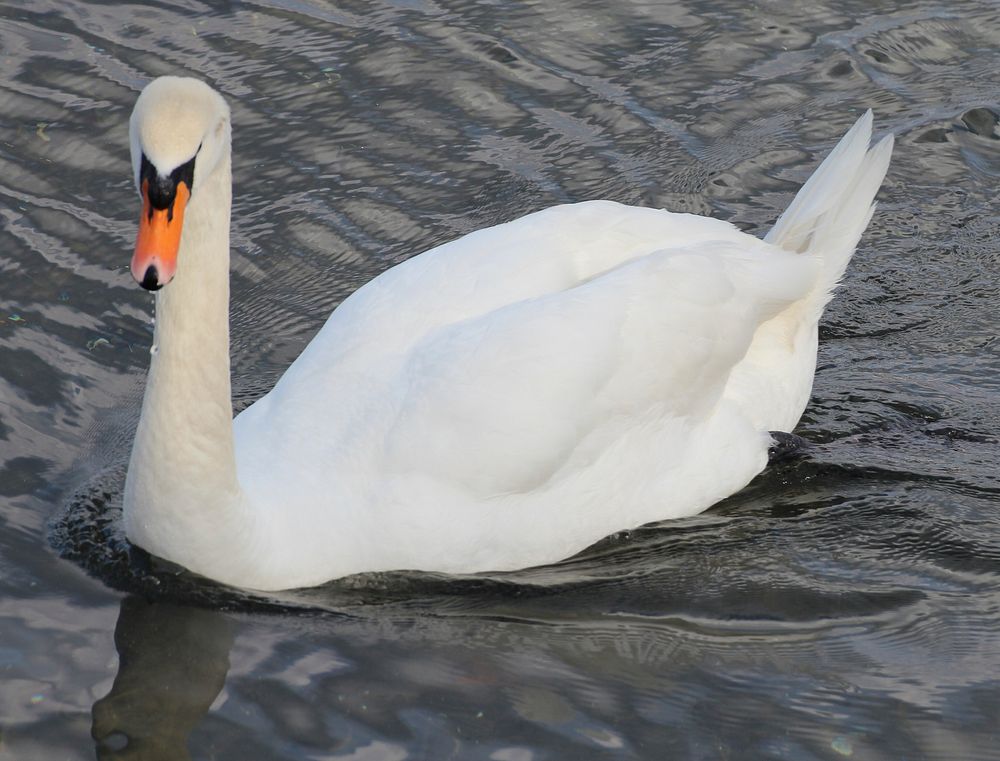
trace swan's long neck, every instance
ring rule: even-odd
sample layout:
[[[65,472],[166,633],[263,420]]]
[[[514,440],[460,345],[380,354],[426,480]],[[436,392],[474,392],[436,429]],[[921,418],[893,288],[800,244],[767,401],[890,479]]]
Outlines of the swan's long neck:
[[[231,197],[231,170],[228,156],[205,178],[187,207],[175,278],[157,294],[154,345],[139,426],[134,443],[125,492],[125,526],[130,539],[150,551],[205,573],[204,560],[217,554],[223,545],[230,544],[245,522],[234,457],[229,356],[229,232]]]

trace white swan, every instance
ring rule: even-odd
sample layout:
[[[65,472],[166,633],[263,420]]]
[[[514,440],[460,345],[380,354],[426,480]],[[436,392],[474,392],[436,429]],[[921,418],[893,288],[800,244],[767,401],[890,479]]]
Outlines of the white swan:
[[[558,561],[613,532],[655,520],[692,515],[744,487],[768,462],[769,431],[791,431],[808,401],[815,367],[818,319],[869,220],[892,151],[891,135],[869,150],[872,114],[863,115],[807,183],[763,242],[715,219],[600,201],[558,206],[455,240],[391,268],[344,301],[272,391],[232,420],[228,350],[229,240],[231,190],[229,109],[218,93],[197,80],[166,77],[151,82],[140,95],[129,123],[133,168],[144,205],[132,270],[137,282],[157,291],[154,353],[125,487],[124,518],[127,537],[150,552],[224,583],[263,590],[308,586],[356,572],[398,569],[462,572],[512,569]]]

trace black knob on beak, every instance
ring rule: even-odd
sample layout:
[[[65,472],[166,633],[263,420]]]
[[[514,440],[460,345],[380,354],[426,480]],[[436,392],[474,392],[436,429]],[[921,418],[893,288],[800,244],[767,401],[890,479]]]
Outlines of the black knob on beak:
[[[150,265],[146,270],[143,279],[140,284],[142,288],[151,291],[155,291],[160,289],[163,285],[159,282],[158,273],[155,265]]]

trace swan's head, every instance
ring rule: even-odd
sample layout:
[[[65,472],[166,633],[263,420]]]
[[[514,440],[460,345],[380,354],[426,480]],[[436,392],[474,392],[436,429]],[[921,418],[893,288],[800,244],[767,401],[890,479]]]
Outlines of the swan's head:
[[[149,290],[156,290],[169,283],[175,274],[186,205],[196,201],[202,181],[213,173],[229,152],[230,118],[228,106],[219,94],[200,80],[168,76],[153,80],[141,91],[130,120],[130,143],[134,178],[142,200],[142,210],[131,272],[136,281]]]

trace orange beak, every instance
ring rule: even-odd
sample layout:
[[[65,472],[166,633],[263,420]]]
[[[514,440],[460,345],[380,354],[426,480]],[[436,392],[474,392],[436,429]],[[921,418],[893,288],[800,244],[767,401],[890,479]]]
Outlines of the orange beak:
[[[147,179],[142,181],[143,206],[135,249],[131,264],[131,272],[136,282],[149,290],[157,290],[171,281],[176,271],[185,208],[190,196],[190,190],[185,182],[177,182],[174,202],[166,209],[155,209],[150,202]]]

